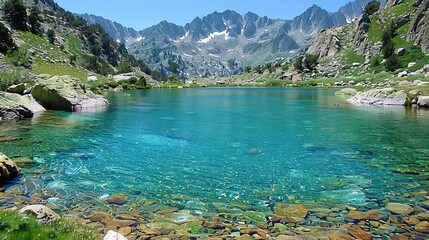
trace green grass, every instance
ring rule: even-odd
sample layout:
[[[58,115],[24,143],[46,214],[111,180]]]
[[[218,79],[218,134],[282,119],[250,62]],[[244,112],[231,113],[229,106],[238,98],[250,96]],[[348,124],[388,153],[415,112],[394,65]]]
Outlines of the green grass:
[[[364,63],[365,61],[365,56],[362,56],[355,54],[353,50],[349,50],[342,58],[342,62],[343,60],[346,64],[359,63]]]
[[[34,216],[30,216],[25,220],[17,211],[0,211],[0,239],[25,240],[36,239],[81,240],[86,240],[99,239],[94,230],[86,227],[76,222],[71,222],[63,220],[50,226],[39,225]]]
[[[428,64],[429,60],[429,56],[422,52],[421,47],[422,46],[414,45],[406,49],[406,54],[405,52],[404,56],[399,57],[399,60],[403,68],[408,68],[408,64],[411,62],[416,62],[416,65],[408,69],[411,71],[415,71],[424,67],[424,65]]]

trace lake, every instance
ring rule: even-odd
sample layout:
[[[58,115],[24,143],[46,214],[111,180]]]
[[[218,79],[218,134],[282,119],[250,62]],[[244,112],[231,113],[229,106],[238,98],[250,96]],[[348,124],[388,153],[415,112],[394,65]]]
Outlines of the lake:
[[[132,96],[126,96],[122,93],[105,93],[112,104],[109,108],[77,113],[59,112],[47,112],[31,120],[0,123],[0,136],[14,136],[24,138],[20,141],[0,143],[0,151],[14,159],[29,159],[36,163],[23,170],[25,174],[5,190],[13,192],[23,192],[22,196],[1,199],[0,205],[12,207],[17,198],[27,201],[33,196],[41,197],[65,212],[78,204],[85,206],[81,212],[88,213],[110,207],[104,200],[117,192],[127,196],[127,203],[119,209],[134,207],[147,215],[146,219],[181,223],[207,213],[226,213],[231,219],[243,217],[245,209],[268,215],[272,214],[272,207],[277,203],[304,203],[310,209],[317,203],[317,208],[331,208],[342,205],[363,209],[381,209],[388,200],[416,205],[425,199],[419,193],[429,190],[429,111],[400,107],[351,106],[341,97],[335,95],[336,89],[217,88],[200,88],[196,89],[157,89],[127,92]],[[181,215],[157,214],[159,210],[174,208],[179,210]],[[343,223],[345,213],[333,217]],[[312,218],[312,224],[317,224],[323,219]]]

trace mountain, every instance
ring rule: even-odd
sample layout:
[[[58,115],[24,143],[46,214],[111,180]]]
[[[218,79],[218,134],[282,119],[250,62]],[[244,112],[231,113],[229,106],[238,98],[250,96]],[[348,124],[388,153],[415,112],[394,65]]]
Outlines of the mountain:
[[[103,26],[112,37],[125,43],[129,51],[137,57],[141,59],[151,67],[160,71],[163,75],[167,76],[171,73],[179,73],[179,78],[186,79],[196,77],[218,76],[222,77],[229,76],[243,70],[244,66],[253,66],[266,63],[280,57],[286,61],[293,58],[297,52],[304,51],[322,29],[345,24],[356,18],[371,0],[357,0],[343,6],[336,13],[331,13],[315,5],[309,8],[305,12],[291,20],[273,19],[266,17],[262,17],[250,12],[243,15],[231,10],[227,10],[223,12],[215,12],[202,18],[197,17],[191,22],[182,27],[178,25],[164,21],[156,25],[138,32],[134,30],[102,18],[87,14],[79,15],[91,23],[97,23]],[[169,67],[171,62],[177,62],[180,66],[178,71]],[[380,0],[384,6],[387,0]]]
[[[119,42],[126,42],[127,39],[135,39],[139,37],[139,32],[131,28],[124,27],[124,26],[116,22],[113,22],[109,20],[90,14],[75,14],[80,17],[81,17],[87,21],[89,25],[96,24],[100,24],[109,34],[113,39]]]

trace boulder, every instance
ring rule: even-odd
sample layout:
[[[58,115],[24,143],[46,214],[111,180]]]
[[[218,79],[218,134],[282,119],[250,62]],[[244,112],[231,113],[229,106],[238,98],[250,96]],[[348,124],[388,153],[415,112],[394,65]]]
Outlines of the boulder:
[[[396,28],[397,29],[403,26],[409,22],[410,20],[410,15],[408,14],[403,16],[402,16],[397,20],[395,24]]]
[[[14,93],[22,95],[26,89],[26,84],[24,83],[20,83],[22,84],[13,85],[9,87],[8,86],[7,92],[12,93]]]
[[[127,238],[126,238],[122,235],[114,231],[110,230],[109,230],[103,239],[106,240],[127,240]]]
[[[283,216],[287,216],[300,218],[304,218],[307,216],[308,212],[307,208],[304,205],[300,204],[285,204],[279,203],[281,204],[276,204],[276,205],[273,209],[275,214],[278,215]]]
[[[396,214],[403,215],[408,215],[414,211],[413,207],[410,206],[406,204],[398,203],[388,203],[385,208],[389,211]]]
[[[405,54],[406,50],[405,48],[399,48],[396,52],[397,55],[399,56],[403,56]]]
[[[429,107],[429,96],[419,96],[417,104],[419,105],[417,106],[424,107]]]
[[[18,94],[2,92],[0,92],[0,120],[9,120],[18,119],[29,118],[33,117],[35,113],[46,111],[41,105],[36,102],[34,98],[30,95],[22,96]]]
[[[299,74],[295,74],[294,76],[293,74],[292,80],[294,83],[299,81],[303,81],[303,79],[301,75]]]
[[[408,71],[403,71],[398,73],[398,77],[407,77],[408,75]]]
[[[27,215],[32,214],[36,216],[36,220],[41,224],[45,225],[49,225],[54,223],[60,220],[60,216],[47,207],[42,205],[30,205],[21,209],[20,212],[21,215]]]
[[[4,154],[0,152],[0,188],[3,188],[6,184],[9,181],[20,175],[20,171],[17,165],[5,155]]]
[[[59,110],[74,111],[86,108],[103,107],[109,105],[109,103],[106,99],[99,95],[94,94],[92,91],[86,89],[85,85],[78,83],[78,79],[74,79],[70,76],[58,76],[40,75],[36,83],[31,92],[33,96],[45,106],[50,109]]]
[[[353,104],[374,105],[405,105],[407,97],[406,91],[397,91],[393,88],[387,88],[383,89],[372,89],[365,92],[360,92],[347,101]]]
[[[335,95],[339,95],[354,96],[357,94],[357,90],[350,88],[344,88],[346,89],[342,89],[342,90],[335,93]]]
[[[87,81],[93,82],[98,81],[98,80],[97,76],[89,76],[88,78],[87,76]]]
[[[429,233],[429,223],[428,221],[424,221],[419,223],[415,226],[415,230],[419,232],[425,233]]]

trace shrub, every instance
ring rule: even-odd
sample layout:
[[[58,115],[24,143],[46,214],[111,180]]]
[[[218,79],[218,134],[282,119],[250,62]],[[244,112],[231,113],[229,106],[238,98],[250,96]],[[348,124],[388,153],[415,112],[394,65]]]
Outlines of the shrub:
[[[124,62],[118,65],[116,68],[118,71],[118,73],[128,73],[133,71],[132,67],[130,63],[131,62],[126,61],[128,62]]]
[[[40,25],[41,17],[39,16],[40,12],[39,9],[37,7],[33,7],[30,11],[30,15],[28,17],[28,22],[30,26],[30,30],[33,34],[40,35],[38,36],[42,35],[43,31],[41,28],[41,23]]]
[[[307,55],[304,60],[304,64],[305,68],[306,68],[312,71],[315,70],[315,69],[318,64],[318,55]]]
[[[265,83],[265,86],[270,87],[284,87],[285,85],[285,81],[276,79],[272,79],[274,80],[270,80]]]
[[[2,53],[6,53],[11,50],[15,50],[16,46],[11,36],[10,35],[9,31],[1,22],[0,25],[0,52]]]
[[[302,56],[298,58],[294,64],[294,68],[298,71],[300,72],[304,70],[304,66],[303,63],[304,57]]]
[[[384,47],[383,45],[383,54],[385,59],[387,59],[388,58],[394,54],[395,50],[394,46],[392,42],[388,42]]]
[[[20,48],[14,51],[10,50],[7,52],[6,59],[7,62],[16,66],[25,66],[28,62],[30,57],[28,51],[29,48],[28,45],[22,45]]]
[[[392,54],[386,61],[385,66],[388,71],[395,71],[400,68],[402,67],[400,63],[399,64],[398,55],[396,54]]]
[[[55,31],[51,29],[49,29],[46,34],[47,34],[48,41],[52,44],[54,44],[55,40]]]
[[[27,12],[26,8],[23,3],[22,0],[9,0],[5,2],[3,6],[3,10],[7,20],[9,21],[14,28],[25,31],[28,30],[26,23],[27,16]]]
[[[174,81],[172,82],[177,81],[177,76],[179,75],[175,74],[172,74],[168,77],[169,81]]]
[[[372,1],[368,3],[364,10],[364,13],[367,13],[368,15],[372,15],[380,9],[380,2],[376,1]]]
[[[135,83],[136,87],[136,88],[141,89],[151,88],[150,87],[150,86],[146,78],[144,77],[140,77],[140,79]]]
[[[115,88],[119,86],[118,82],[114,80],[111,80],[108,85],[112,88]]]

